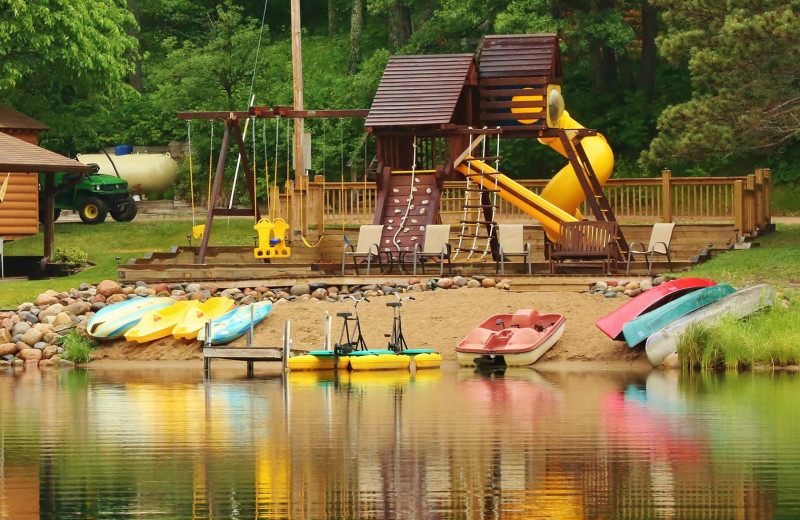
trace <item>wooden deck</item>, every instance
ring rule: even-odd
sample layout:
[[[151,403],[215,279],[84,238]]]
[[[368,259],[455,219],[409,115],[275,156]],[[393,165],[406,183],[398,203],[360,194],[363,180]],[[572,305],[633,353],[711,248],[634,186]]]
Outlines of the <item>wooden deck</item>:
[[[308,281],[323,281],[331,285],[351,285],[381,283],[387,280],[407,280],[413,276],[399,271],[396,265],[391,273],[355,276],[351,263],[346,270],[346,276],[341,276],[341,252],[344,244],[343,235],[354,242],[358,229],[327,230],[323,246],[319,248],[309,248],[299,244],[293,244],[292,260],[270,263],[253,258],[253,247],[209,247],[205,265],[197,264],[198,247],[173,247],[167,252],[155,252],[118,267],[118,279],[123,282],[213,282],[220,287],[257,287],[281,288]],[[732,224],[682,224],[675,227],[671,246],[672,262],[675,271],[685,270],[709,257],[709,252],[720,252],[732,247],[737,240]],[[570,290],[574,276],[552,278],[549,274],[549,264],[544,257],[544,235],[539,225],[525,226],[525,240],[531,243],[533,262],[533,276],[524,275],[522,263],[507,262],[505,278],[512,279],[514,288],[543,289],[560,285]],[[499,276],[496,264],[488,254],[482,261],[477,254],[468,259],[462,254],[454,259],[452,275],[472,276],[476,275]],[[623,225],[622,230],[629,242],[648,242],[652,225]],[[595,279],[603,274],[597,269],[584,268],[579,264],[569,266],[569,273]],[[643,276],[648,272],[644,260],[631,263],[631,276]],[[665,274],[669,271],[665,260],[654,263],[653,272]],[[424,280],[439,273],[429,268],[425,274],[418,271],[417,278]],[[624,262],[619,269],[619,275],[624,275],[625,267]],[[585,290],[586,284],[579,281],[580,290]]]

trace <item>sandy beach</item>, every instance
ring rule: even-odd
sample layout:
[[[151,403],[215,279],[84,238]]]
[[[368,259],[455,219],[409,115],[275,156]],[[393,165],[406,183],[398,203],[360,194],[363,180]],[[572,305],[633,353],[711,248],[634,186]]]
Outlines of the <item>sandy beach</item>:
[[[643,362],[649,367],[643,351],[630,349],[625,343],[611,340],[594,325],[595,320],[630,300],[626,297],[608,298],[589,293],[532,291],[524,292],[477,288],[456,289],[413,293],[415,299],[403,303],[403,331],[410,348],[431,348],[440,352],[445,360],[456,361],[455,345],[471,330],[490,315],[513,312],[518,309],[533,308],[543,313],[557,313],[566,315],[566,327],[562,339],[536,364],[553,366],[566,362],[589,362],[593,365],[636,366]],[[332,333],[334,341],[338,340],[342,321],[335,313],[354,310],[350,300],[343,303],[317,302],[282,302],[275,304],[269,316],[256,327],[254,344],[258,346],[280,346],[284,321],[290,320],[293,348],[307,350],[322,349],[324,315],[326,311],[333,317]],[[169,337],[142,345],[121,340],[105,343],[95,352],[95,359],[111,361],[195,360],[203,357],[199,341],[188,342]],[[396,300],[395,296],[378,296],[358,305],[362,327],[368,348],[385,348],[392,325],[392,309],[385,304]],[[246,337],[233,341],[232,346],[246,346]]]

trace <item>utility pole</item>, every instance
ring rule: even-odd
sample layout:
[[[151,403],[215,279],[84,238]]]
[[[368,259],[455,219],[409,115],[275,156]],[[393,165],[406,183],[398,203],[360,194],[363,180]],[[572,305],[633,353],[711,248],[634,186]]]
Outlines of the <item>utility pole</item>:
[[[300,0],[291,0],[291,19],[293,80],[294,110],[304,110],[303,89],[302,56],[301,41]],[[303,118],[297,117],[295,121],[293,144],[294,148],[295,180],[295,187],[306,190],[307,184],[307,178],[305,174],[306,164],[305,166],[304,143],[305,135]]]

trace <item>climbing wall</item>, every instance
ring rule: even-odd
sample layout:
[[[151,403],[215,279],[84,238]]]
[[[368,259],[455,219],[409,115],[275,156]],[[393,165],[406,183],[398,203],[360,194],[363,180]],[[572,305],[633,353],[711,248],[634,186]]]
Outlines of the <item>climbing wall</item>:
[[[386,176],[385,188],[380,192],[374,224],[382,224],[384,228],[379,250],[395,253],[413,251],[415,243],[423,244],[426,225],[436,223],[441,193],[435,173],[394,173]]]

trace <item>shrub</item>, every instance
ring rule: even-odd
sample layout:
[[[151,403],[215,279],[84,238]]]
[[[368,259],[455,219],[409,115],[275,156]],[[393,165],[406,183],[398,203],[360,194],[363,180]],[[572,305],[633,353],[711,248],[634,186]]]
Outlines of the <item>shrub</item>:
[[[75,330],[60,338],[59,343],[64,349],[62,357],[75,363],[85,363],[91,360],[91,353],[96,347],[90,339],[75,332]]]
[[[82,267],[88,264],[88,254],[76,247],[70,247],[66,248],[56,247],[52,257],[53,262],[64,263],[66,266],[71,268]]]

